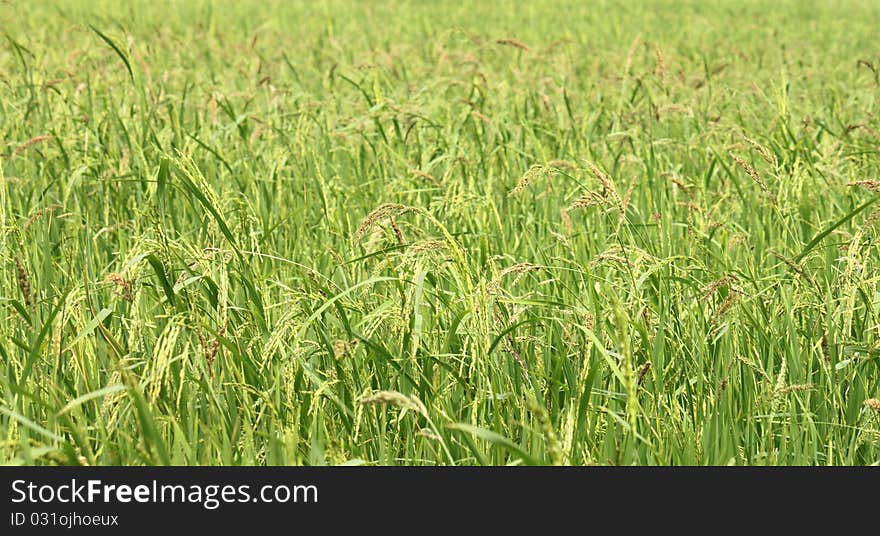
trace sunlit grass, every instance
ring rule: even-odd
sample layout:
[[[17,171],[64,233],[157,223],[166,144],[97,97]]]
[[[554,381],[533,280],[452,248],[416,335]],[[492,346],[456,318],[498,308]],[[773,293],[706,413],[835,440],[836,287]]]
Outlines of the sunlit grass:
[[[872,2],[596,2],[552,2],[461,5],[457,3],[279,2],[0,3],[0,353],[0,461],[21,464],[871,464],[880,461],[880,365],[877,222],[880,217],[880,60],[875,33],[880,7]]]

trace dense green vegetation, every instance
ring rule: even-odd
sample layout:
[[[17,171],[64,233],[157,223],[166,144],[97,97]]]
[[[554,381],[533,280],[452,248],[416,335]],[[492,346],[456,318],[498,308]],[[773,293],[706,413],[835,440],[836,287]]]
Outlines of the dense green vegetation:
[[[29,464],[870,464],[880,462],[880,308],[877,231],[880,166],[880,5],[873,2],[551,2],[528,3],[372,2],[0,2],[0,461]]]

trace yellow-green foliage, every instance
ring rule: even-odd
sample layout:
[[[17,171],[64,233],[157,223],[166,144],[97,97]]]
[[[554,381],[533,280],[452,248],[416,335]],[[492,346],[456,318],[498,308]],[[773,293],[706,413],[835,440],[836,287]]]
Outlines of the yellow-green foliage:
[[[122,2],[0,2],[0,460],[11,463],[156,464],[871,464],[880,461],[877,227],[880,184],[880,4],[869,2],[739,1],[543,2]]]

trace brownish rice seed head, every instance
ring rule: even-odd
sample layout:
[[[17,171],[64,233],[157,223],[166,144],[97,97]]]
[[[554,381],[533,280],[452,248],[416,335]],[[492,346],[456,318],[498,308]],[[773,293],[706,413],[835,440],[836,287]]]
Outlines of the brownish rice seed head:
[[[507,275],[512,273],[517,274],[521,274],[539,270],[543,267],[529,263],[518,263],[501,271],[498,276],[487,285],[486,290],[486,295],[491,294],[498,290],[502,279]]]
[[[652,367],[652,361],[646,361],[642,366],[639,371],[638,376],[637,385],[641,386],[645,377]]]
[[[583,320],[583,326],[588,330],[593,330],[595,326],[595,320],[593,315],[589,313],[585,313]]]
[[[211,344],[208,348],[206,352],[206,360],[209,366],[211,366],[216,357],[217,351],[218,353],[220,343],[219,339],[214,339]]]
[[[32,305],[32,289],[29,276],[25,268],[19,259],[15,259],[17,274],[17,280],[18,286],[23,298],[24,303],[29,306]]]
[[[525,262],[527,263],[519,263],[504,269],[499,274],[498,279],[508,274],[513,273],[517,273],[517,274],[540,270],[541,266]]]
[[[219,350],[220,344],[219,338],[225,334],[226,330],[226,325],[223,325],[218,332],[218,337],[213,340],[209,345],[200,330],[197,334],[205,353],[205,357],[209,375],[212,379],[214,376],[213,363]]]
[[[762,159],[770,165],[774,167],[778,167],[778,162],[775,156],[765,147],[755,140],[741,133],[742,138],[760,155]]]
[[[660,47],[656,45],[655,49],[656,61],[656,67],[655,71],[656,75],[660,78],[661,84],[665,85],[665,81],[667,74],[667,70],[666,65],[662,51]]]
[[[549,170],[545,166],[539,165],[534,165],[530,167],[518,181],[513,190],[509,192],[509,196],[517,195],[525,189],[530,183],[539,178],[548,176]]]
[[[710,322],[712,324],[718,323],[733,307],[740,299],[740,292],[734,288],[730,288],[728,295],[717,308]]]
[[[403,234],[394,217],[393,216],[389,218],[392,229],[398,242],[398,244],[402,245],[406,242]]]
[[[646,305],[642,310],[642,318],[645,324],[645,327],[650,330],[652,325],[652,317],[648,307]]]
[[[599,192],[587,191],[574,201],[565,211],[569,212],[580,209],[584,209],[605,204],[605,199]]]
[[[345,263],[345,261],[343,257],[336,251],[331,247],[327,246],[326,251],[333,257],[334,261],[341,265]]]
[[[703,292],[704,298],[708,298],[721,288],[729,286],[739,281],[736,275],[730,274],[722,277],[706,286]]]
[[[190,277],[190,272],[186,270],[181,270],[180,274],[176,280],[173,286],[176,287],[180,285]]]
[[[23,226],[23,230],[27,230],[32,224],[44,215],[52,212],[62,207],[58,204],[54,204],[46,207],[42,209],[36,211],[31,215]]]
[[[772,192],[769,189],[767,185],[762,179],[755,168],[738,156],[736,154],[730,153],[731,158],[745,171],[760,188],[773,204],[776,204],[776,199]]]
[[[707,227],[707,231],[711,231],[718,228],[726,226],[725,225],[725,223],[718,221],[713,221],[709,223]]]
[[[728,245],[728,249],[732,248],[739,244],[747,242],[747,235],[739,233],[732,237]]]
[[[406,208],[404,205],[392,203],[385,203],[375,209],[367,215],[355,233],[354,242],[359,242],[367,231],[375,224],[379,221],[405,210]]]
[[[670,174],[670,181],[672,182],[687,195],[690,199],[694,200],[694,196],[691,192],[689,187],[681,180],[676,176],[674,174]]]
[[[507,46],[511,46],[524,51],[530,51],[530,47],[523,43],[517,40],[510,38],[503,38],[496,40],[497,45],[498,44]]]
[[[551,230],[549,232],[551,236],[555,238],[559,241],[564,243],[568,243],[569,240],[564,234]]]
[[[49,135],[42,135],[30,139],[24,142],[15,150],[15,154],[20,154],[29,148],[35,145],[54,138],[53,136]]]
[[[119,296],[129,302],[133,301],[132,283],[119,273],[113,272],[106,275],[103,282],[113,283],[115,286],[114,292]]]
[[[447,243],[442,240],[427,240],[418,243],[410,247],[408,251],[415,253],[443,249],[447,248]]]
[[[410,174],[417,176],[426,180],[430,182],[435,185],[439,185],[438,180],[432,175],[422,171],[418,169],[411,169]]]
[[[770,253],[807,281],[818,288],[818,285],[812,277],[803,266],[800,265],[775,251],[771,251]]]
[[[603,188],[602,196],[605,198],[610,198],[618,208],[621,206],[621,199],[612,181],[609,176],[591,161],[585,161],[587,166],[591,172],[601,184]]]
[[[880,193],[880,180],[862,180],[848,183],[849,186],[859,186],[873,192]]]
[[[876,412],[880,413],[880,399],[872,398],[866,399],[863,403],[863,405]]]
[[[790,385],[778,390],[777,395],[784,395],[793,392],[798,392],[807,391],[815,389],[814,385],[808,384],[797,384],[793,385]]]

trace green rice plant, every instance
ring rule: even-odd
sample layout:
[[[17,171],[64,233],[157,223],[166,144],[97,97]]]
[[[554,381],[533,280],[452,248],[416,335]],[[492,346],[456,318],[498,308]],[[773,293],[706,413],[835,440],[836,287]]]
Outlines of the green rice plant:
[[[877,241],[880,189],[880,92],[875,24],[880,6],[868,1],[573,2],[411,2],[132,2],[0,2],[0,458],[8,464],[408,465],[868,465],[880,462],[880,296]]]

